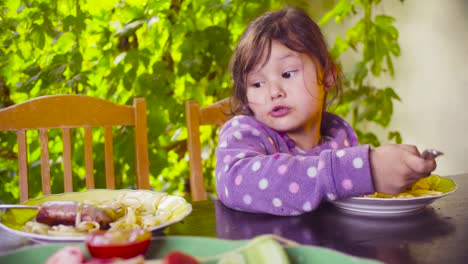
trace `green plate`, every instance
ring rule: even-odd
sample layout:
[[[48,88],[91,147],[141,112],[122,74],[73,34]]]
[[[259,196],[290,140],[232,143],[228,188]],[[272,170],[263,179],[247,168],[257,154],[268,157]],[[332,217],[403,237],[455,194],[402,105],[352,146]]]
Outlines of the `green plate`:
[[[58,194],[48,195],[35,199],[28,200],[23,204],[32,205],[38,205],[44,202],[49,201],[67,200],[68,201],[93,201],[108,200],[117,197],[123,193],[138,197],[156,197],[161,198],[158,204],[158,209],[165,210],[172,213],[167,222],[150,228],[151,232],[165,227],[182,220],[192,212],[192,206],[184,198],[177,196],[173,196],[160,192],[154,192],[146,190],[117,190],[95,189],[81,192],[73,192]],[[35,234],[22,231],[23,226],[29,221],[33,219],[37,214],[37,210],[33,209],[9,209],[0,216],[0,227],[4,228],[8,231],[38,241],[63,242],[74,242],[83,241],[86,236],[54,236]]]
[[[152,243],[145,256],[145,259],[156,259],[161,258],[170,252],[176,250],[184,252],[194,256],[211,256],[221,254],[235,249],[247,244],[250,240],[227,240],[212,238],[180,236],[174,236],[170,237],[154,237]],[[359,258],[326,248],[313,246],[291,246],[285,248],[291,263],[311,263],[370,264],[375,264],[380,262],[368,259]],[[69,245],[74,245],[80,247],[89,259],[89,255],[83,243],[73,244],[56,243],[51,244],[27,247],[10,253],[6,255],[0,256],[0,263],[43,263],[58,250]]]

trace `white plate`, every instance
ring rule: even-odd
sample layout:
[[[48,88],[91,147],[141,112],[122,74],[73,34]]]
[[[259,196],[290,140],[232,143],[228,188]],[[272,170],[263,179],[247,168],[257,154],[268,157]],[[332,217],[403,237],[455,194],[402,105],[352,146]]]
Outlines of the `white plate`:
[[[146,190],[114,190],[96,189],[80,192],[72,192],[68,193],[47,195],[39,198],[26,201],[25,204],[32,205],[37,205],[43,202],[54,200],[64,200],[81,201],[86,200],[90,201],[113,198],[123,193],[130,193],[138,196],[147,195],[164,196],[158,203],[158,208],[171,208],[172,212],[174,213],[168,221],[156,226],[151,227],[149,230],[153,232],[173,224],[180,221],[192,212],[192,206],[183,197],[169,195],[161,192],[154,192]],[[0,227],[19,236],[29,238],[38,242],[83,242],[86,236],[54,236],[30,233],[22,231],[21,228],[27,221],[31,220],[35,217],[36,213],[34,209],[10,209],[2,215],[0,212]]]
[[[360,213],[373,214],[388,215],[409,213],[417,211],[422,209],[433,202],[435,200],[452,193],[456,190],[456,186],[452,191],[435,196],[425,196],[410,198],[382,198],[360,197],[355,197],[334,201],[331,203],[341,209]]]

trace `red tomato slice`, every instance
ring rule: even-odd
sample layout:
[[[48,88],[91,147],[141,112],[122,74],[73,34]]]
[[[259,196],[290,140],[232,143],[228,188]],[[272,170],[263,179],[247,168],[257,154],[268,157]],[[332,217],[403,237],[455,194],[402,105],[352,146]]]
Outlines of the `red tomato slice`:
[[[151,232],[141,229],[129,229],[131,230],[107,231],[97,231],[90,234],[85,238],[85,243],[91,255],[96,258],[123,258],[128,259],[145,253],[149,246],[151,239]]]
[[[163,264],[197,264],[200,262],[193,257],[189,255],[179,251],[173,251],[166,255],[163,260]]]

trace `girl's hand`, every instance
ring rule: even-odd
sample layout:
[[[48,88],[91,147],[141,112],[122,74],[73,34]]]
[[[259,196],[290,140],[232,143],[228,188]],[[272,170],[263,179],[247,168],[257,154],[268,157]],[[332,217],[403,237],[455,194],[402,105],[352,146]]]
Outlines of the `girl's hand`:
[[[370,160],[372,177],[373,177],[375,191],[394,195],[401,192],[410,186],[420,178],[429,176],[431,172],[436,169],[436,163],[434,159],[423,159],[415,146],[411,145],[395,144],[385,145],[370,150]]]

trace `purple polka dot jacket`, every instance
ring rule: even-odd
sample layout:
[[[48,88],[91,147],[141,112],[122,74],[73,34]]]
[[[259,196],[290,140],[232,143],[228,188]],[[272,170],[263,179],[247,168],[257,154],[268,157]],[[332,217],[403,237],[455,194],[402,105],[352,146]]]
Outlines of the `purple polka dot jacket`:
[[[321,131],[322,139],[321,144],[307,151],[302,150],[296,147],[294,141],[285,134],[272,129],[251,116],[239,115],[231,119],[221,128],[216,153],[216,184],[218,196],[222,203],[231,208],[242,211],[273,214],[274,215],[297,215],[314,210],[322,201],[331,201],[343,198],[373,193],[374,191],[369,162],[369,145],[359,145],[355,132],[351,126],[339,116],[326,112],[323,116]]]

